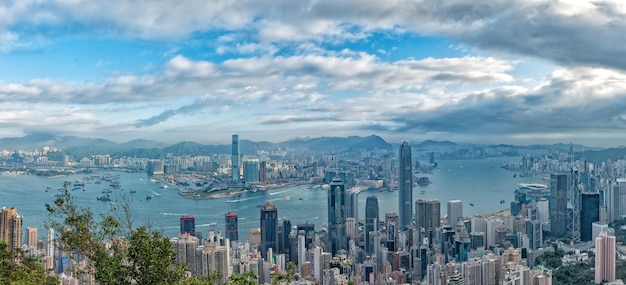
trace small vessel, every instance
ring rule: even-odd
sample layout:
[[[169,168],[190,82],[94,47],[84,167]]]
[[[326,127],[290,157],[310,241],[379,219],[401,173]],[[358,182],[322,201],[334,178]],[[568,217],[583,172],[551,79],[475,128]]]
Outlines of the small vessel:
[[[108,194],[106,195],[99,196],[98,195],[97,200],[102,201],[109,201],[111,200]]]
[[[100,192],[104,193],[112,193],[112,190],[106,189],[105,189]]]
[[[303,200],[303,198],[299,198],[298,200]]]
[[[136,193],[136,190],[130,190],[130,193]]]
[[[474,204],[473,203],[469,203],[470,206],[474,206]]]
[[[61,192],[59,192],[55,194],[55,197],[60,198],[61,197],[65,197],[65,193]]]
[[[289,201],[290,199],[291,201],[291,196],[287,195],[286,197],[285,195],[285,200]]]
[[[198,198],[200,198],[200,194],[198,193],[194,193],[193,197],[197,199]]]
[[[216,222],[212,222],[207,225],[211,226],[217,226],[217,223]]]
[[[164,189],[168,187],[167,185],[163,185],[159,186],[159,188]]]

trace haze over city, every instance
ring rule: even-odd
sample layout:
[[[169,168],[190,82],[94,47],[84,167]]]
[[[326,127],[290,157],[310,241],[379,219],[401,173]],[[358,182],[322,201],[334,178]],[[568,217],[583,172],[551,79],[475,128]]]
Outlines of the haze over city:
[[[189,140],[205,143],[228,143],[232,132],[251,140],[283,141],[294,137],[344,136],[377,134],[389,141],[434,139],[481,143],[494,142],[521,144],[567,142],[599,146],[618,146],[625,139],[626,45],[616,42],[626,35],[626,6],[619,1],[454,1],[426,0],[422,1],[254,1],[211,2],[203,1],[150,1],[130,3],[126,1],[8,1],[0,5],[0,137],[16,137],[42,131],[65,135],[104,138],[122,142],[141,137],[167,142]]]

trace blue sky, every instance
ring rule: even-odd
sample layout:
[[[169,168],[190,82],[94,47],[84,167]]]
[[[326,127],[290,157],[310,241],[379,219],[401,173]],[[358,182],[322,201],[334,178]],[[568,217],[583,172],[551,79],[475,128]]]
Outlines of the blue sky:
[[[626,5],[620,1],[508,0],[470,1],[447,0],[371,1],[280,0],[267,2],[251,1],[55,1],[3,1],[0,9],[0,137],[13,137],[38,132],[101,138],[122,142],[141,137],[171,143],[187,140],[205,143],[228,143],[231,134],[238,133],[242,139],[280,141],[298,137],[365,135],[376,134],[390,141],[437,139],[477,143],[509,143],[520,144],[569,142],[600,146],[624,146],[626,119],[626,45],[617,39],[626,37]]]

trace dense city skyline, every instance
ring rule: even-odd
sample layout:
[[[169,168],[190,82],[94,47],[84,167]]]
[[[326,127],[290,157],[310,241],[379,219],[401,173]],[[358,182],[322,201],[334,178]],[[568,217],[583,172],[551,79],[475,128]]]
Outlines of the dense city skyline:
[[[344,136],[377,134],[390,141],[450,140],[476,143],[497,142],[519,144],[568,142],[598,146],[617,146],[624,140],[626,80],[625,46],[614,43],[626,33],[625,6],[618,1],[423,1],[416,1],[318,1],[275,1],[261,4],[253,1],[211,2],[204,1],[127,3],[123,1],[52,1],[45,3],[11,1],[0,4],[0,89],[1,106],[0,137],[14,137],[41,131],[127,141],[140,137],[158,140],[186,139],[203,143],[226,143],[233,132],[246,139],[283,141],[295,137]]]

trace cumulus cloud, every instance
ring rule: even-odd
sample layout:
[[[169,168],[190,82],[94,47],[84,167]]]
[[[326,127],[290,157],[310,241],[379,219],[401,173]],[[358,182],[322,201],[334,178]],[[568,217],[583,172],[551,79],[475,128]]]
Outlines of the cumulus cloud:
[[[149,1],[143,2],[78,0],[80,1],[51,1],[41,4],[35,1],[10,1],[0,5],[0,51],[13,49],[27,41],[42,38],[56,38],[68,33],[95,34],[111,37],[137,37],[151,39],[185,38],[199,32],[214,31],[234,31],[246,33],[248,39],[257,39],[247,43],[223,41],[218,48],[219,52],[231,51],[242,53],[262,52],[273,53],[277,50],[274,43],[297,42],[338,43],[368,38],[372,32],[383,31],[396,32],[403,31],[425,35],[446,36],[484,49],[548,59],[563,65],[590,65],[626,69],[626,45],[614,39],[626,37],[626,5],[618,0],[578,1],[552,0],[483,0],[479,1],[421,0],[370,1],[366,4],[355,0],[340,1],[322,0],[295,1],[281,0],[264,3],[246,0],[236,1]],[[18,34],[27,36],[27,39],[16,38]]]

